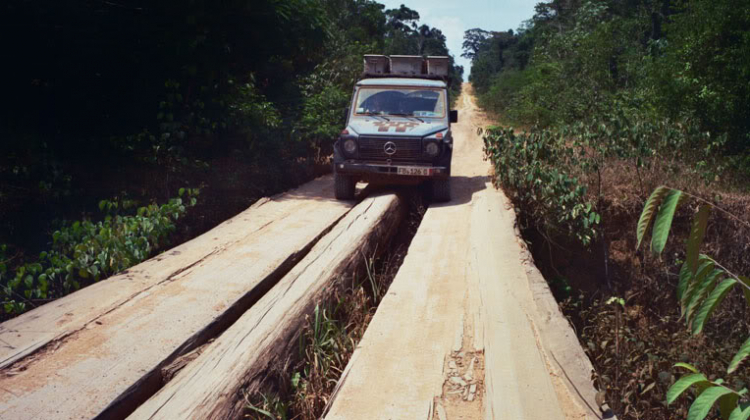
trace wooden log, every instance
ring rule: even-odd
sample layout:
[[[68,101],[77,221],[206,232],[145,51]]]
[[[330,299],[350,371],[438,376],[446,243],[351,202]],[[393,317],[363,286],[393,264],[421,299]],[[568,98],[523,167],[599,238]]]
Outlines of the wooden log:
[[[161,369],[223,331],[299,261],[319,238],[350,210],[352,204],[333,200],[331,177],[324,177],[284,194],[259,202],[246,211],[199,237],[116,276],[29,312],[0,326],[1,363],[0,376],[0,418],[24,419],[123,418],[162,385]]]
[[[384,195],[366,199],[356,207],[320,241],[313,248],[308,255],[257,303],[152,398],[137,409],[129,419],[217,419],[236,418],[241,414],[244,402],[240,391],[246,387],[249,392],[256,391],[273,362],[283,360],[293,351],[298,351],[297,335],[305,323],[305,315],[311,313],[328,291],[350,278],[353,271],[363,264],[365,256],[394,234],[405,212],[403,203],[394,195]]]

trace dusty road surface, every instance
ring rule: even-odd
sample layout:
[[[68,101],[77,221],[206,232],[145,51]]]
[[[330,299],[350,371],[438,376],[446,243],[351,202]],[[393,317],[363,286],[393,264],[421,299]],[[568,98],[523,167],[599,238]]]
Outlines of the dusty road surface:
[[[542,420],[596,418],[583,400],[593,404],[594,392],[589,380],[590,364],[581,350],[572,331],[560,314],[544,282],[539,283],[514,230],[515,216],[506,197],[492,186],[488,177],[490,165],[483,160],[482,142],[475,128],[487,124],[474,104],[470,85],[465,85],[464,93],[458,102],[459,123],[454,125],[453,200],[445,204],[431,206],[427,211],[401,268],[342,377],[325,420],[363,419],[412,419],[442,420],[467,419]],[[579,397],[553,358],[564,359],[565,371],[584,398]]]

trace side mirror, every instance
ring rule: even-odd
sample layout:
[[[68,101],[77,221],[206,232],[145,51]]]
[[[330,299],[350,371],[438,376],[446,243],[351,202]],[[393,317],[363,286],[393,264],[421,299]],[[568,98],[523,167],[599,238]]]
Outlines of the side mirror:
[[[347,107],[345,110],[344,119],[345,122],[348,122],[348,120],[350,112],[350,108]]]
[[[458,121],[458,111],[456,110],[451,110],[449,116],[450,123],[457,123]]]

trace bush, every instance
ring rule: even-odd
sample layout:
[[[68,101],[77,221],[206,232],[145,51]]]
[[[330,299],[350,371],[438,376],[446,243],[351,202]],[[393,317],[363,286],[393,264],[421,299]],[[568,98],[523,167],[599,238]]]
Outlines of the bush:
[[[597,210],[599,201],[603,194],[601,170],[616,161],[636,169],[649,168],[657,161],[668,171],[691,171],[709,182],[725,170],[725,165],[712,151],[723,146],[726,137],[713,138],[690,121],[651,120],[640,116],[629,116],[621,113],[591,122],[546,129],[535,126],[525,133],[517,133],[511,128],[490,128],[484,134],[485,152],[495,168],[495,183],[505,189],[516,204],[548,237],[560,235],[576,239],[586,247],[596,238],[600,217]],[[695,162],[694,168],[685,168],[685,162]]]
[[[34,302],[54,299],[79,289],[83,283],[95,282],[124,270],[150,257],[155,251],[165,244],[168,236],[175,228],[175,222],[186,213],[188,207],[195,206],[198,189],[180,189],[180,196],[187,195],[188,200],[185,204],[181,198],[174,198],[161,206],[154,204],[138,208],[134,215],[120,215],[120,210],[127,210],[135,206],[133,201],[100,201],[99,208],[107,214],[103,221],[95,222],[87,220],[78,221],[68,224],[53,233],[51,250],[41,253],[35,262],[18,265],[9,273],[8,261],[5,256],[6,246],[0,247],[0,293],[5,314],[20,314],[34,306]]]

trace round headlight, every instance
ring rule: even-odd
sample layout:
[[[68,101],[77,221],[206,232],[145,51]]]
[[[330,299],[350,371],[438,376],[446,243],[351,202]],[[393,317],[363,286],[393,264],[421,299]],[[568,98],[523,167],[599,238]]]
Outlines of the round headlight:
[[[437,143],[433,142],[428,142],[425,146],[425,152],[428,156],[432,156],[433,157],[438,155],[440,151],[440,149]]]
[[[357,144],[355,140],[351,139],[348,139],[344,141],[343,146],[345,153],[350,154],[350,155],[355,153],[357,149]]]

